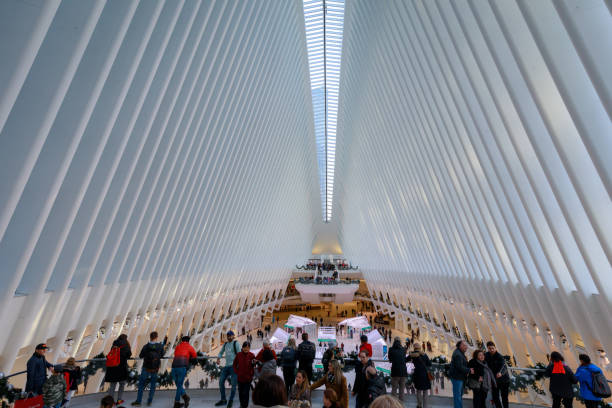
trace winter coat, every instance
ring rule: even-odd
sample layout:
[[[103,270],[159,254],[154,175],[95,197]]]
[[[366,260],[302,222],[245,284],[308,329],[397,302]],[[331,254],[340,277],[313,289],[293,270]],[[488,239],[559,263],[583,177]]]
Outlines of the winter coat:
[[[259,377],[266,374],[276,374],[277,368],[276,360],[272,359],[267,361],[266,361],[262,364],[260,368],[257,376]]]
[[[348,390],[346,377],[342,376],[339,382],[335,382],[333,383],[329,381],[329,374],[326,374],[322,376],[323,377],[311,385],[311,390],[313,390],[321,386],[321,385],[325,385],[327,390],[330,388],[334,390],[337,396],[338,400],[338,408],[348,408],[349,402]]]
[[[407,377],[408,375],[406,365],[406,350],[403,346],[396,347],[394,346],[389,349],[388,354],[388,359],[391,363],[391,377]]]
[[[364,366],[359,359],[357,361],[355,367],[355,379],[353,387],[353,392],[357,393],[357,399],[364,404],[367,402],[368,392],[368,386],[365,372],[368,366],[374,366],[374,363],[370,359]]]
[[[461,350],[456,348],[452,355],[449,372],[449,377],[452,379],[465,381],[469,372],[468,361],[464,354]]]
[[[65,381],[67,386],[67,390],[77,390],[79,384],[81,380],[81,368],[77,366],[71,367],[64,366],[63,372]]]
[[[242,383],[251,382],[254,375],[254,371],[253,360],[255,360],[255,355],[251,352],[246,352],[242,351],[236,355],[233,362],[233,366],[234,370],[237,375],[237,381]]]
[[[509,372],[504,357],[498,352],[492,355],[488,351],[485,355],[485,360],[487,364],[493,373],[498,384],[503,383],[508,383],[510,380]],[[498,372],[502,374],[498,379],[497,377]]]
[[[139,357],[143,359],[143,365],[142,367],[144,371],[152,372],[156,372],[159,370],[161,363],[161,359],[164,355],[164,344],[157,342],[150,342],[143,346],[140,352]]]
[[[546,369],[544,374],[546,377],[550,377],[550,381],[549,390],[552,395],[564,398],[571,398],[574,396],[572,384],[576,384],[578,381],[570,368],[562,362],[558,362],[556,363],[550,363]]]
[[[425,353],[417,352],[411,352],[408,358],[414,365],[414,372],[412,376],[412,380],[414,387],[418,390],[427,390],[431,389],[431,382],[428,377],[428,370],[431,366],[431,361]]]
[[[112,347],[120,347],[120,362],[117,366],[113,367],[106,367],[105,382],[118,382],[127,381],[129,374],[128,360],[132,354],[129,342],[126,340],[122,340],[118,339],[113,342]]]
[[[373,352],[372,345],[368,343],[364,343],[360,345],[359,349],[359,353],[361,353],[362,350],[366,350],[368,353],[368,357],[372,358]]]
[[[172,364],[172,368],[176,368],[189,367],[191,359],[195,359],[197,356],[195,349],[188,342],[184,341],[179,344],[175,349],[174,354],[174,358]]]
[[[67,386],[65,381],[62,375],[58,373],[51,376],[45,383],[42,388],[43,399],[44,405],[50,407],[55,406],[63,401],[66,395],[66,390]]]
[[[592,363],[587,366],[582,365],[578,367],[575,376],[580,384],[580,395],[582,399],[592,401],[601,401],[601,398],[594,395],[592,391],[593,382],[592,373],[600,373],[603,371],[598,367]]]
[[[280,355],[281,365],[284,368],[295,368],[297,364],[297,349],[287,346],[283,348],[283,349]]]
[[[264,363],[263,354],[266,350],[272,351],[271,352],[273,356],[274,360],[277,360],[277,356],[275,352],[272,348],[263,347],[258,353],[256,356],[256,359]]]
[[[49,362],[47,362],[44,356],[34,353],[31,358],[27,362],[27,377],[25,389],[26,393],[42,394],[42,388],[47,378],[47,369],[53,367]]]
[[[383,378],[380,374],[368,379],[368,400],[370,403],[376,399],[380,395],[386,394],[386,386]]]
[[[316,355],[316,346],[310,341],[306,340],[301,343],[298,347],[297,354],[297,358],[300,363],[300,366],[307,365],[311,365]]]

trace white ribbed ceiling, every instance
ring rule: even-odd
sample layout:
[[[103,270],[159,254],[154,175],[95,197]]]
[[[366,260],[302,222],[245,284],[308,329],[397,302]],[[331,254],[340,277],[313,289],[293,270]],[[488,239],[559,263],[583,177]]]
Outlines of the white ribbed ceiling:
[[[466,316],[457,315],[457,303],[473,305],[477,312],[503,314],[558,334],[564,332],[573,344],[584,344],[591,352],[597,343],[612,350],[612,200],[612,15],[604,1],[541,0],[497,1],[472,0],[428,1],[351,1],[346,4],[337,152],[335,210],[340,228],[340,243],[347,258],[360,266],[373,293],[390,293],[404,305],[411,302],[441,321],[454,314],[454,324],[464,329]],[[489,338],[490,322],[485,320],[473,337]]]

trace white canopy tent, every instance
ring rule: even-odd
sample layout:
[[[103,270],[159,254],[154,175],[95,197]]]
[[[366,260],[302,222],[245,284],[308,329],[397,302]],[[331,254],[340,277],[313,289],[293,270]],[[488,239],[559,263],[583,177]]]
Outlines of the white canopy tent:
[[[339,323],[339,325],[345,325],[359,330],[364,329],[370,329],[371,327],[368,320],[366,316],[357,316],[359,317],[349,318],[344,320]]]
[[[294,328],[300,327],[301,328],[306,327],[304,326],[315,325],[316,327],[316,322],[305,317],[293,315],[290,315],[286,324],[284,325],[285,327]]]
[[[336,342],[336,331],[335,327],[330,327],[325,326],[323,327],[319,327],[318,332],[318,341],[321,342],[329,342],[333,341]]]
[[[378,330],[374,330],[367,334],[368,341],[372,346],[373,355],[372,357],[376,359],[383,359],[387,351],[387,344]]]
[[[281,351],[287,343],[290,337],[290,334],[280,328],[277,328],[272,335],[269,340],[272,347],[275,351]]]

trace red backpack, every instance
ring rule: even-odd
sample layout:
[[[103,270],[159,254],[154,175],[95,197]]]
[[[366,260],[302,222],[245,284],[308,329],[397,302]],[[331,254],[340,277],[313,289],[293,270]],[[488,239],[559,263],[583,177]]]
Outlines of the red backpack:
[[[119,365],[121,361],[120,354],[120,350],[125,346],[113,346],[109,352],[106,358],[106,367],[115,367]]]

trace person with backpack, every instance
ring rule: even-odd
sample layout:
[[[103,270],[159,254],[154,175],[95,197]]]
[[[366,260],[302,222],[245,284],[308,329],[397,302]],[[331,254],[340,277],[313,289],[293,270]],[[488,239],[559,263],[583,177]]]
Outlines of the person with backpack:
[[[76,361],[74,357],[70,357],[64,365],[62,370],[66,384],[66,392],[67,392],[63,406],[65,408],[69,406],[72,396],[76,393],[78,389],[78,385],[81,380],[81,368],[76,365]]]
[[[125,385],[129,375],[128,360],[132,354],[131,348],[126,334],[121,334],[112,344],[111,349],[106,357],[106,372],[104,381],[110,383],[108,394],[109,395],[113,396],[118,383],[119,385],[116,404],[120,405],[124,402],[122,398]]]
[[[291,337],[288,341],[287,346],[285,346],[281,352],[280,356],[280,360],[283,374],[284,381],[288,391],[289,391],[295,380],[297,360],[297,350],[295,338]]]
[[[313,375],[313,362],[316,355],[316,347],[313,343],[308,340],[308,333],[302,333],[302,342],[298,347],[297,354],[297,358],[299,362],[299,369],[305,371],[308,377],[309,381],[312,381]]]
[[[550,378],[549,390],[552,396],[552,408],[560,408],[562,402],[565,408],[572,408],[574,394],[572,384],[576,384],[578,381],[572,371],[564,362],[563,356],[558,351],[552,351],[550,357],[551,361],[544,373],[544,376]]]
[[[225,354],[225,359],[226,363],[221,372],[219,383],[221,398],[214,406],[221,406],[227,404],[227,408],[231,408],[236,391],[237,381],[237,377],[233,367],[233,363],[236,356],[241,350],[238,342],[236,341],[234,332],[230,330],[227,333],[227,340],[223,345],[217,359],[217,364],[220,365],[220,360]],[[231,389],[229,403],[226,399],[225,382],[229,377],[231,381]]]
[[[164,354],[165,341],[162,343],[158,341],[158,333],[154,331],[150,333],[150,341],[142,347],[139,356],[143,361],[142,369],[139,378],[137,398],[131,405],[134,406],[140,406],[141,404],[144,391],[146,385],[149,384],[149,393],[147,403],[148,407],[152,404],[157,382],[158,371],[161,365],[161,360]]]
[[[579,382],[580,386],[580,396],[584,401],[586,408],[594,408],[598,407],[602,398],[611,397],[610,389],[601,369],[592,363],[590,357],[585,354],[580,354],[579,359],[581,364],[577,369],[575,375]]]
[[[181,339],[181,343],[175,348],[171,371],[176,386],[176,390],[174,408],[181,408],[180,398],[184,399],[184,408],[188,408],[190,399],[184,388],[184,381],[186,377],[188,369],[192,360],[194,360],[197,356],[195,349],[189,344],[190,338],[189,336],[183,336]]]

